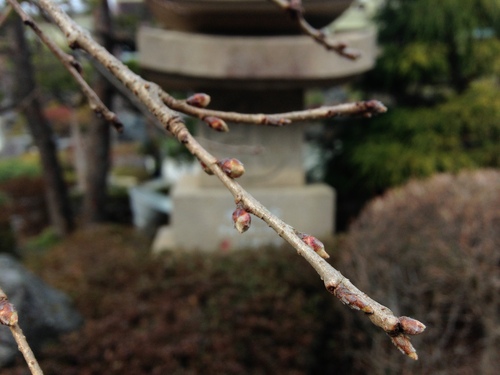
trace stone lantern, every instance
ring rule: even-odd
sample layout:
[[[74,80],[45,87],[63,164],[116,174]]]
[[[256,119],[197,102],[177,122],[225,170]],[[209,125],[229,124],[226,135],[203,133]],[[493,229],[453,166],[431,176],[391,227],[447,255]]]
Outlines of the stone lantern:
[[[348,60],[324,49],[308,37],[301,34],[296,25],[282,10],[266,0],[204,0],[195,1],[173,0],[145,0],[161,27],[142,27],[138,36],[140,64],[145,76],[168,90],[183,90],[209,93],[212,98],[210,108],[250,113],[276,113],[302,109],[305,88],[330,86],[343,82],[371,68],[374,62],[375,35],[372,30],[356,30],[343,33],[338,38],[350,46],[363,51],[362,57],[355,61]],[[304,124],[293,124],[281,129],[256,125],[230,124],[230,132],[222,134],[214,132],[201,124],[197,135],[199,142],[218,158],[235,157],[245,163],[246,173],[238,182],[278,216],[301,231],[323,238],[329,237],[334,231],[334,189],[324,184],[306,185],[303,164],[303,136]],[[171,225],[162,229],[154,245],[158,249],[163,247],[208,250],[230,250],[240,248],[257,248],[268,244],[279,245],[282,240],[263,223],[255,219],[250,230],[241,235],[233,227],[231,216],[234,206],[234,200],[215,177],[206,175],[200,170],[199,175],[185,177],[172,190],[173,211]],[[308,20],[318,27],[328,24],[350,5],[348,0],[312,0],[303,2]]]

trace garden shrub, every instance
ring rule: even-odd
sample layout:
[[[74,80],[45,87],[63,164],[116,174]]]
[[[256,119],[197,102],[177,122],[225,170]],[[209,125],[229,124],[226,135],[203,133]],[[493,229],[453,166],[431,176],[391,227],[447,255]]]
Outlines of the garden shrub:
[[[21,175],[21,176],[11,178],[5,181],[0,182],[0,190],[5,198],[0,213],[0,221],[11,223],[17,238],[21,239],[38,234],[47,227],[49,221],[48,216],[48,212],[45,200],[45,185],[42,177],[38,176]]]
[[[349,360],[340,360],[344,343],[331,340],[343,326],[335,307],[345,308],[324,289],[317,275],[294,251],[263,248],[258,251],[244,251],[226,254],[216,253],[167,253],[153,259],[142,241],[130,228],[106,226],[76,233],[44,254],[39,253],[27,258],[27,264],[52,285],[70,294],[86,321],[82,329],[63,337],[61,342],[48,347],[39,355],[44,374],[313,374],[349,366]]]
[[[415,362],[401,358],[388,339],[358,315],[346,315],[345,333],[358,336],[361,350],[355,352],[357,372],[378,374],[496,374],[500,365],[500,337],[498,333],[500,304],[500,170],[482,170],[474,172],[464,172],[456,176],[449,174],[437,175],[426,181],[413,181],[401,188],[393,189],[370,203],[351,227],[345,241],[339,268],[365,292],[394,311],[396,315],[409,315],[427,324],[427,330],[413,340],[418,350],[420,360]],[[356,327],[363,327],[356,334]]]

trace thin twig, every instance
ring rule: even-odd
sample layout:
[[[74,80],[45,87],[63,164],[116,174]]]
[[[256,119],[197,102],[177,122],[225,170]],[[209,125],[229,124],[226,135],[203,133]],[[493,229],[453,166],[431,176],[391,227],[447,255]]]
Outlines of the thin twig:
[[[165,92],[161,92],[161,97],[165,104],[175,110],[202,119],[209,117],[216,117],[230,122],[277,126],[281,126],[290,124],[294,122],[323,119],[344,116],[359,116],[370,117],[373,115],[386,112],[387,108],[380,102],[375,100],[365,101],[328,106],[305,110],[275,114],[249,114],[212,110],[196,107],[188,104],[184,101],[178,100]]]
[[[297,231],[272,214],[268,210],[222,170],[216,158],[201,146],[188,130],[178,115],[164,104],[162,91],[159,86],[142,78],[134,73],[101,46],[92,39],[90,35],[72,20],[66,13],[50,0],[38,0],[39,5],[49,14],[66,36],[69,45],[75,48],[80,48],[90,54],[124,84],[151,112],[161,123],[164,129],[172,134],[214,174],[215,174],[232,194],[236,204],[245,208],[250,212],[264,221],[297,250],[300,255],[305,258],[318,273],[325,284],[326,288],[344,303],[355,309],[363,311],[375,325],[379,326],[387,333],[398,348],[411,358],[417,359],[416,353],[409,340],[408,335],[421,333],[425,328],[423,324],[413,319],[404,317],[397,317],[386,307],[371,299],[357,288],[337,270],[319,256],[312,248],[305,244]]]
[[[16,342],[27,363],[30,370],[33,375],[43,375],[43,372],[40,367],[18,323],[18,315],[13,305],[9,301],[4,291],[0,287],[0,323],[9,327]]]
[[[303,32],[328,50],[332,50],[341,56],[354,60],[358,59],[361,55],[359,51],[349,48],[346,43],[330,40],[323,30],[319,30],[310,25],[305,19],[301,0],[269,0],[284,10],[288,12],[297,23],[300,28]]]
[[[107,108],[98,96],[81,75],[82,71],[82,67],[79,63],[73,56],[66,53],[44,33],[31,16],[27,14],[16,0],[7,0],[14,9],[21,17],[24,23],[30,27],[40,39],[59,60],[77,82],[79,84],[82,91],[87,98],[91,109],[97,114],[104,117],[109,122],[113,125],[116,130],[120,132],[123,130],[123,125],[118,118],[116,114]]]

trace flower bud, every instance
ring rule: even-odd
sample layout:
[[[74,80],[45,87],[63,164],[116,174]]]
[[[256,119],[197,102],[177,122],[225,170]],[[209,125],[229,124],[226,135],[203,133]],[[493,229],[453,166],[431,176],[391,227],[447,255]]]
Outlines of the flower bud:
[[[208,167],[206,164],[201,161],[200,162],[201,166],[204,172],[209,175],[213,175],[214,174],[212,170],[209,168]]]
[[[229,158],[231,159],[225,159],[218,161],[218,164],[224,173],[228,176],[232,178],[236,178],[240,177],[244,174],[245,170],[243,165],[239,160],[234,158]]]
[[[2,299],[1,301],[0,299],[0,324],[2,324],[8,326],[12,326],[18,323],[18,315],[13,305],[6,299]]]
[[[207,123],[209,127],[219,132],[227,132],[230,130],[229,129],[226,123],[221,119],[217,117],[212,116],[208,116],[203,118],[203,120]]]
[[[421,333],[425,330],[426,326],[424,324],[417,320],[409,317],[403,316],[402,315],[399,319],[400,326],[402,330],[405,334],[412,335],[416,335]]]
[[[234,224],[235,228],[237,229],[239,233],[243,233],[247,231],[250,227],[251,223],[251,216],[247,211],[242,208],[235,208],[237,209],[233,212],[232,217]]]
[[[394,336],[390,336],[391,340],[393,343],[402,353],[415,360],[418,360],[418,356],[408,337],[408,336],[401,334],[400,335]]]
[[[314,250],[317,254],[321,256],[323,258],[328,260],[329,256],[326,252],[323,243],[313,236],[305,234],[300,234],[299,236],[302,240],[305,243]]]
[[[208,106],[211,100],[210,96],[204,93],[196,93],[186,99],[186,103],[192,106],[200,108],[204,108]]]

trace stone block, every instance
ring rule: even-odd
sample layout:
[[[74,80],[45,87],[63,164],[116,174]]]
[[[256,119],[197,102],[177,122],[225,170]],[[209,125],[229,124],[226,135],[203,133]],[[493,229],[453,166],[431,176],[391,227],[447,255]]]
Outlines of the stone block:
[[[253,216],[251,228],[243,234],[239,234],[234,228],[231,216],[235,208],[234,200],[230,193],[223,188],[199,187],[197,179],[193,176],[188,176],[179,182],[175,187],[172,193],[174,211],[170,228],[159,231],[159,237],[155,240],[154,251],[170,248],[190,250],[215,251],[228,251],[246,248],[253,248],[257,249],[268,245],[279,246],[285,242],[275,232],[259,219]],[[330,237],[334,229],[334,207],[335,193],[332,188],[324,184],[309,185],[273,188],[264,188],[252,187],[247,190],[273,213],[298,230],[315,236],[321,239]]]
[[[373,67],[375,60],[376,35],[373,29],[368,29],[345,32],[333,35],[333,39],[347,43],[350,47],[363,51],[362,57],[354,61],[347,59],[327,50],[313,41],[310,37],[303,35],[265,36],[229,36],[182,32],[157,28],[141,27],[138,34],[139,63],[146,73],[151,72],[150,78],[166,88],[190,88],[201,87],[242,89],[243,88],[298,88],[331,85],[365,72]]]

